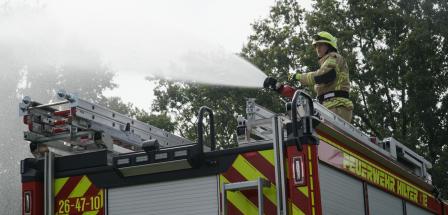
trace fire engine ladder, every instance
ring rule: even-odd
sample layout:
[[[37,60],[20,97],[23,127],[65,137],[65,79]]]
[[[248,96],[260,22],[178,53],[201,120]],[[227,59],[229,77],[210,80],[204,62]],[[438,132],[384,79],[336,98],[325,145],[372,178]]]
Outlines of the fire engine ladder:
[[[222,213],[223,215],[227,215],[228,214],[227,209],[227,192],[231,192],[247,190],[257,190],[258,198],[258,213],[259,215],[263,215],[264,213],[264,204],[263,189],[264,187],[268,187],[270,186],[270,182],[262,178],[258,178],[257,180],[240,182],[225,184],[225,182],[222,186]]]
[[[191,141],[145,123],[98,105],[79,98],[73,94],[69,94],[62,90],[57,93],[57,98],[62,101],[47,104],[43,104],[33,101],[29,97],[25,97],[19,105],[19,115],[24,117],[24,123],[28,125],[28,131],[24,131],[24,138],[29,141],[36,147],[44,146],[48,147],[57,154],[64,155],[78,153],[95,150],[102,150],[106,149],[112,152],[119,153],[137,151],[141,150],[144,142],[147,141],[157,140],[161,148],[192,144]]]
[[[287,201],[286,190],[286,185],[285,158],[284,156],[285,152],[285,146],[283,141],[284,137],[283,119],[275,114],[271,119],[271,128],[273,128],[272,132],[274,136],[273,141],[273,145],[275,165],[276,194],[277,196],[277,215],[288,215]],[[259,178],[255,180],[223,184],[221,190],[222,214],[227,215],[227,192],[234,192],[246,190],[257,190],[258,196],[258,215],[264,215],[263,187],[269,187],[271,183],[265,179]]]

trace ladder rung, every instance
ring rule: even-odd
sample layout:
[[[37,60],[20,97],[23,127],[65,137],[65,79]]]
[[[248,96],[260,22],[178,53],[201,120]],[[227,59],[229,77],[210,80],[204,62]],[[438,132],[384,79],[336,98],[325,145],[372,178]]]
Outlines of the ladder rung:
[[[222,186],[222,213],[223,215],[227,215],[227,191],[231,191],[230,192],[246,190],[256,189],[258,193],[258,213],[259,215],[263,215],[264,213],[264,204],[263,191],[263,187],[267,187],[270,186],[270,182],[267,180],[262,178],[258,178],[257,180],[250,181],[238,182],[226,184],[224,183]]]
[[[257,189],[259,185],[259,181],[258,180],[254,180],[252,181],[236,182],[234,183],[224,184],[224,187],[225,191],[239,191],[246,190]],[[270,185],[270,184],[267,180],[260,178],[262,187],[266,187]]]

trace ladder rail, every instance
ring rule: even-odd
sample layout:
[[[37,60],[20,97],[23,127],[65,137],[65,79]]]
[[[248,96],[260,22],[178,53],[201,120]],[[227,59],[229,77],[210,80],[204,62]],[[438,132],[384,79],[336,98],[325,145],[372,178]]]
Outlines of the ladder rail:
[[[50,215],[54,214],[54,161],[54,156],[53,152],[50,151],[45,153],[44,164],[44,214],[46,215]]]
[[[288,213],[287,201],[286,190],[286,183],[285,160],[284,156],[285,150],[283,139],[283,134],[282,119],[275,115],[272,119],[272,128],[274,129],[274,133],[273,148],[274,152],[275,170],[276,189],[277,199],[277,215],[287,215]]]
[[[95,104],[82,99],[77,99],[76,102],[72,102],[71,105],[72,108],[76,108],[76,116],[83,119],[93,122],[95,122],[101,125],[105,125],[114,128],[119,131],[125,131],[126,126],[129,125],[129,132],[139,135],[143,139],[157,139],[163,145],[179,145],[192,143],[192,141],[173,134],[168,132],[164,130],[151,125],[132,118],[117,112],[109,109],[100,105]]]

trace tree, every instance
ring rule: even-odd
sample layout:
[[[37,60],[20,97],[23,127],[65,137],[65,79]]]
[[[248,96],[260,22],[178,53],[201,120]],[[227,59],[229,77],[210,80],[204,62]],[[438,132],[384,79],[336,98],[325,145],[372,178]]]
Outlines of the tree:
[[[212,86],[207,86],[196,84],[189,84],[178,82],[172,82],[160,81],[154,92],[156,99],[153,104],[153,110],[165,113],[174,116],[174,120],[176,124],[176,132],[190,140],[196,140],[197,113],[201,106],[207,106],[213,110],[215,119],[216,137],[218,146],[223,148],[233,146],[236,142],[236,125],[237,127],[236,115],[245,113],[245,98],[259,98],[257,102],[264,105],[271,104],[281,104],[278,100],[278,98],[259,90],[253,90]]]
[[[446,20],[447,9],[446,2],[428,1],[353,1],[317,0],[312,11],[305,13],[295,1],[278,1],[272,9],[269,17],[254,24],[254,32],[243,52],[257,65],[274,72],[274,76],[285,77],[285,73],[304,69],[311,70],[315,68],[315,55],[311,54],[310,45],[304,47],[300,44],[310,44],[310,35],[322,30],[333,32],[339,39],[340,52],[348,60],[353,88],[351,96],[355,103],[354,122],[357,126],[380,137],[394,136],[410,147],[416,149],[435,165],[433,173],[435,184],[444,188],[448,186],[446,182],[447,170],[445,157],[448,144],[445,140],[447,133],[447,75],[447,43],[445,39],[448,28],[440,23]]]
[[[446,38],[448,28],[445,24],[448,19],[448,3],[444,1],[428,0],[389,0],[385,1],[349,0],[340,1],[332,0],[316,0],[311,11],[307,12],[296,1],[290,0],[277,1],[271,9],[268,17],[253,23],[253,33],[242,51],[242,55],[268,74],[286,82],[288,74],[298,71],[305,72],[317,69],[316,56],[311,45],[311,36],[321,30],[332,32],[339,40],[339,51],[348,61],[352,86],[351,98],[355,103],[354,124],[363,130],[379,137],[393,136],[408,146],[417,150],[433,163],[433,183],[441,188],[446,196],[448,192],[447,138],[448,134],[448,60],[448,42]],[[156,91],[155,108],[176,113],[177,128],[182,135],[192,138],[194,129],[192,118],[199,106],[206,104],[212,106],[225,121],[221,128],[221,141],[230,144],[232,130],[227,125],[233,114],[242,113],[243,96],[258,98],[263,105],[270,107],[277,102],[272,94],[268,94],[259,90],[251,91],[232,89],[208,88],[203,86],[161,82]]]

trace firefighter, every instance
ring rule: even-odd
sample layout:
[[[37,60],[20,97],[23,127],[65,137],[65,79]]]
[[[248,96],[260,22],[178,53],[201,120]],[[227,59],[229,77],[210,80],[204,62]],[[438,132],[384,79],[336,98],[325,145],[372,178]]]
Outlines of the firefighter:
[[[320,67],[317,71],[305,73],[298,72],[293,75],[291,79],[299,81],[303,86],[314,86],[314,90],[316,91],[318,101],[330,110],[340,116],[347,121],[350,122],[352,118],[353,104],[349,97],[350,86],[348,68],[347,64],[342,56],[338,53],[337,42],[337,38],[327,32],[322,31],[313,36],[313,45],[318,56],[318,60]],[[268,77],[264,83],[264,87],[275,90],[284,96],[293,97],[289,86],[284,84],[279,84],[274,78]]]

